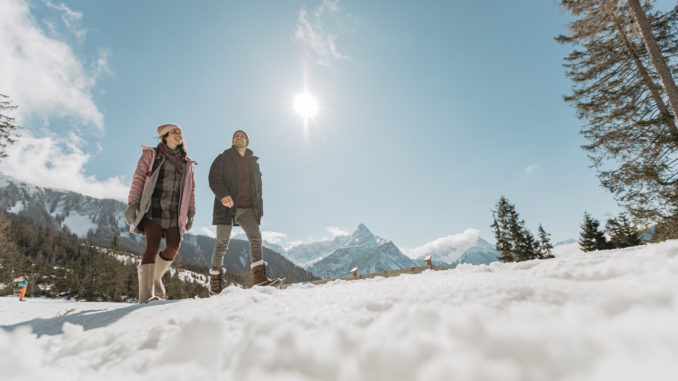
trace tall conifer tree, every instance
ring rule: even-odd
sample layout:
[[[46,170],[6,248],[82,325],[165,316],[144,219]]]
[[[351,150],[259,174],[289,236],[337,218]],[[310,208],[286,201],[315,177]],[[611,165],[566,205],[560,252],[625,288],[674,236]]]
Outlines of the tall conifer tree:
[[[514,244],[511,238],[510,223],[512,216],[515,212],[514,206],[503,196],[501,196],[495,210],[493,210],[493,221],[492,228],[494,232],[497,243],[496,244],[496,249],[501,255],[498,259],[503,262],[514,262],[518,259],[514,257]]]
[[[672,225],[678,237],[678,219],[673,218],[678,212],[678,128],[657,74],[626,0],[561,0],[561,6],[572,13],[575,19],[569,26],[569,36],[557,36],[557,41],[574,45],[575,50],[564,59],[568,77],[574,82],[573,93],[563,99],[576,107],[578,116],[587,123],[580,131],[588,143],[583,146],[597,169],[602,185],[614,194],[617,200],[637,219],[648,221],[659,221]],[[676,74],[678,70],[676,58],[678,54],[678,6],[666,13],[654,12],[648,7],[644,8],[660,54],[669,58],[669,70]]]

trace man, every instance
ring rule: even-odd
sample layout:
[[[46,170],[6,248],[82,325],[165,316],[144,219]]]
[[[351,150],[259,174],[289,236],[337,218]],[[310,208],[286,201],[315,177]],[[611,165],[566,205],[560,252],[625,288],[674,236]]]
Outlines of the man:
[[[258,159],[248,147],[249,143],[248,135],[243,130],[239,130],[234,133],[232,140],[232,147],[226,150],[215,159],[210,168],[209,177],[209,185],[215,196],[213,212],[213,225],[216,225],[216,242],[211,261],[210,278],[210,292],[215,295],[220,293],[225,286],[223,263],[223,259],[228,247],[232,226],[239,225],[244,230],[249,241],[253,285],[265,285],[272,282],[266,275],[265,262],[263,261],[262,238],[259,226],[263,215],[262,182]]]

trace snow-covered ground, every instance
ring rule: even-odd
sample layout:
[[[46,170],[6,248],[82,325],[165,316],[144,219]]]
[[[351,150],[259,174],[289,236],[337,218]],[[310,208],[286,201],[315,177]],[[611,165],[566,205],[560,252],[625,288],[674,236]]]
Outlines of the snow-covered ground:
[[[462,265],[453,270],[356,281],[336,281],[321,286],[297,285],[281,290],[270,288],[239,289],[230,287],[217,297],[137,305],[106,303],[84,303],[34,299],[19,303],[16,297],[0,297],[0,374],[2,379],[45,380],[376,380],[634,380],[676,380],[678,365],[678,240],[636,248],[592,253],[569,253],[550,260],[482,266]]]

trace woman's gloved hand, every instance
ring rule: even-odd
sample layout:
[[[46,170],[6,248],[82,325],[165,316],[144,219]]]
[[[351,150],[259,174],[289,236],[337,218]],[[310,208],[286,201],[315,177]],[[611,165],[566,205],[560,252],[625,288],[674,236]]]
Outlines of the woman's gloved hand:
[[[138,215],[140,207],[140,205],[139,201],[133,201],[129,203],[124,215],[125,219],[128,224],[132,225]]]

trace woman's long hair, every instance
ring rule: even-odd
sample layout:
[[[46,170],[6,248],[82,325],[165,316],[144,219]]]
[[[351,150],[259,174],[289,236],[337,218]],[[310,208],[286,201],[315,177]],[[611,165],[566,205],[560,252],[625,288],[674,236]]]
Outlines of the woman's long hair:
[[[182,136],[182,143],[176,147],[179,148],[182,154],[184,159],[188,159],[187,151],[186,149],[185,142]],[[167,145],[166,140],[167,136],[168,138],[169,132],[167,133],[161,137],[162,142]]]

